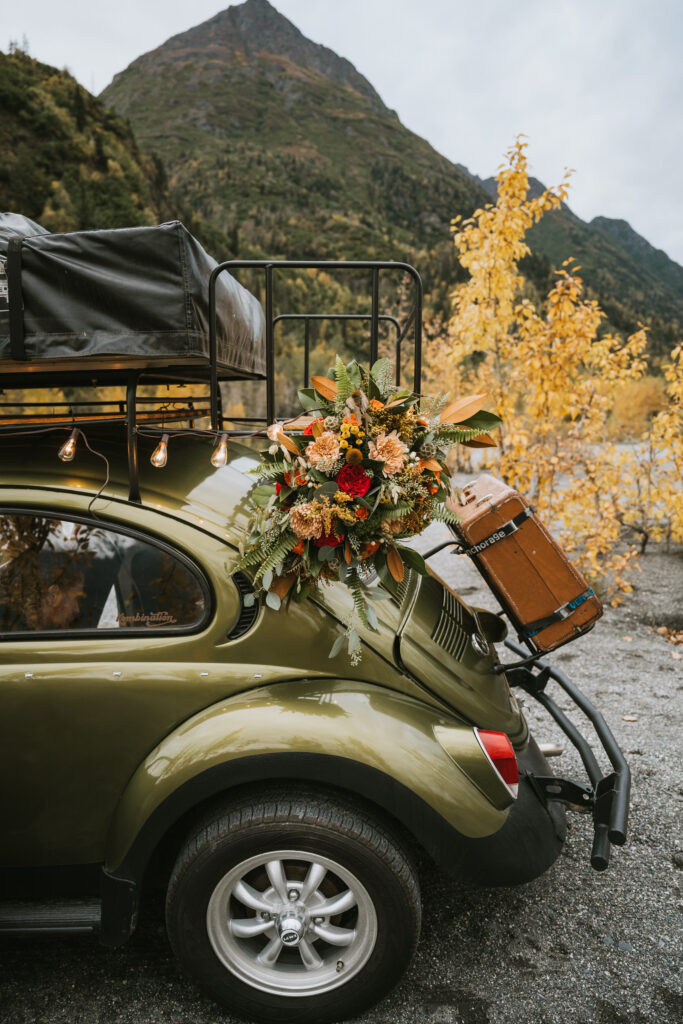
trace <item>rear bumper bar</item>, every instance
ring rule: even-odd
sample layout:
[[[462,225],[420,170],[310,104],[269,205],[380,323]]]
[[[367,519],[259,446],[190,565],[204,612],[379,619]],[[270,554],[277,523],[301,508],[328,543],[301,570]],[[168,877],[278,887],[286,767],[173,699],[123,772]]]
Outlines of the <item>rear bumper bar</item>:
[[[608,868],[612,844],[619,846],[626,843],[631,780],[630,769],[622,752],[602,715],[579,689],[562,671],[553,668],[541,660],[536,660],[532,666],[516,666],[506,670],[506,675],[511,686],[518,686],[541,704],[549,713],[579,753],[589,779],[589,784],[551,776],[533,776],[531,781],[545,800],[561,802],[572,808],[592,812],[594,829],[591,862],[593,868],[599,871]],[[550,681],[557,683],[566,694],[591,722],[604,751],[614,770],[609,775],[604,775],[588,742],[545,689]],[[513,640],[505,640],[505,646],[516,654],[528,657],[528,651]]]

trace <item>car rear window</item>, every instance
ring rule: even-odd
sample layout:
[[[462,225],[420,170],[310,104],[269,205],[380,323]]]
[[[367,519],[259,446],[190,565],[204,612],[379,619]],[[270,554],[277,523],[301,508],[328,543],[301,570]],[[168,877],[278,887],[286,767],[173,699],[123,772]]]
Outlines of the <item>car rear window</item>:
[[[184,632],[199,627],[208,614],[208,590],[195,569],[184,556],[139,536],[93,524],[33,514],[0,513],[0,634],[99,631],[103,630]]]

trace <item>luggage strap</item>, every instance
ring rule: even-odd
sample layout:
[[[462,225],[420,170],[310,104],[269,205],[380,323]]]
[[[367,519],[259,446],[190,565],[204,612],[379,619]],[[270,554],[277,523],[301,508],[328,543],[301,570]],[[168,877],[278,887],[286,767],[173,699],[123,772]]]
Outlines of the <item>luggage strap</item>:
[[[554,612],[543,618],[527,623],[520,633],[520,637],[529,638],[556,622],[561,621],[567,618],[581,605],[591,597],[595,596],[593,589],[589,587],[582,594],[561,606]]]
[[[24,340],[23,303],[21,284],[21,248],[23,241],[23,237],[11,237],[8,242],[6,269],[8,291],[10,348],[12,359],[25,361],[27,357]]]
[[[488,537],[466,549],[461,553],[472,556],[480,553],[499,541],[513,534],[522,524],[528,517],[534,514],[534,510],[530,505],[519,514],[492,532]]]

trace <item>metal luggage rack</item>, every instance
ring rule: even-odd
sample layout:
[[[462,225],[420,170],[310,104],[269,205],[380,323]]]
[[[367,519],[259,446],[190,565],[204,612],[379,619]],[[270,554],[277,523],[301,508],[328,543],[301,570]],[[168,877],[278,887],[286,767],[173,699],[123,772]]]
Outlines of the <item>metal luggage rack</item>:
[[[608,867],[612,845],[621,846],[626,842],[631,780],[631,773],[623,754],[603,716],[583,693],[561,670],[553,668],[536,655],[533,668],[519,663],[502,666],[511,686],[518,686],[540,703],[556,722],[579,753],[590,782],[588,784],[556,776],[529,775],[530,781],[543,800],[561,802],[577,810],[592,814],[594,830],[591,858],[592,867],[600,872]],[[609,775],[604,775],[588,742],[545,689],[550,681],[557,683],[566,694],[591,722],[613,769]],[[522,656],[526,651],[518,642],[506,638],[505,647]]]
[[[25,389],[48,386],[78,385],[96,388],[114,384],[126,386],[125,399],[77,401],[60,403],[0,402],[0,434],[51,429],[79,428],[115,422],[126,426],[129,500],[141,504],[138,459],[138,439],[141,425],[148,436],[188,434],[187,427],[169,427],[169,422],[190,421],[190,432],[198,437],[250,437],[262,434],[262,427],[275,421],[275,334],[278,323],[302,322],[304,326],[303,387],[309,386],[310,354],[310,324],[317,321],[362,322],[370,324],[369,351],[370,365],[378,359],[380,328],[384,324],[395,330],[396,385],[401,383],[401,345],[410,331],[413,339],[413,390],[420,390],[423,288],[419,273],[408,263],[385,261],[229,260],[216,266],[209,277],[209,360],[201,367],[195,361],[185,366],[177,364],[163,368],[147,366],[130,367],[114,360],[110,365],[73,359],[74,367],[58,366],[15,368],[4,377],[3,386]],[[221,272],[258,269],[264,273],[266,377],[255,374],[251,377],[233,374],[217,365],[216,283]],[[275,313],[275,281],[278,270],[369,271],[372,307],[369,313]],[[227,417],[223,414],[220,381],[264,380],[266,417]],[[396,317],[380,312],[380,273],[397,272],[410,275],[414,288],[414,304],[403,327]],[[189,395],[181,399],[144,398],[137,395],[140,384],[194,384],[207,381],[208,395]],[[195,420],[209,417],[209,429],[194,428]],[[2,412],[21,404],[21,414],[3,417]],[[39,414],[35,411],[47,405],[61,411]],[[157,406],[140,413],[137,405]],[[81,412],[87,408],[98,412]]]

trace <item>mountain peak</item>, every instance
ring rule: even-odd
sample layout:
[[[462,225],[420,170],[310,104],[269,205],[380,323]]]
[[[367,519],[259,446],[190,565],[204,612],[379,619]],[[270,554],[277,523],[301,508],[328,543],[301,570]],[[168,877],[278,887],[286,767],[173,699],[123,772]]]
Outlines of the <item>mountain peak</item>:
[[[371,84],[359,73],[351,62],[337,55],[330,49],[309,39],[267,0],[247,0],[241,4],[230,6],[206,21],[184,32],[172,37],[160,46],[137,59],[129,68],[145,66],[151,67],[191,61],[198,71],[210,71],[213,75],[236,65],[247,66],[258,62],[261,66],[268,65],[269,76],[275,81],[297,69],[321,75],[337,85],[360,94],[377,112],[389,112]],[[117,82],[125,71],[112,80]]]

